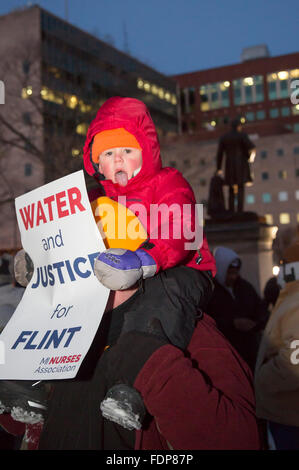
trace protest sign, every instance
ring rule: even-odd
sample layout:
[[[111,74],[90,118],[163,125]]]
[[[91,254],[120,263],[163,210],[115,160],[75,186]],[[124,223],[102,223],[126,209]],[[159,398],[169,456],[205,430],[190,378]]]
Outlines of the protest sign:
[[[17,217],[23,249],[30,255],[34,265],[34,274],[15,312],[0,336],[1,346],[4,351],[5,360],[0,362],[0,379],[50,380],[71,378],[75,377],[96,333],[106,306],[109,290],[99,283],[93,272],[94,259],[99,252],[105,250],[105,246],[93,216],[86,189],[83,172],[79,171],[36,189],[17,198],[15,202]]]

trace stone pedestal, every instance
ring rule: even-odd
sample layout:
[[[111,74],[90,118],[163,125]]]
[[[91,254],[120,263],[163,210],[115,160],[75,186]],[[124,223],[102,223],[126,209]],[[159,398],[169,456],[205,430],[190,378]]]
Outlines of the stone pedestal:
[[[204,228],[211,251],[218,246],[222,246],[233,249],[238,255],[242,261],[241,275],[252,284],[260,295],[262,295],[264,287],[269,278],[273,276],[272,272],[273,262],[272,242],[276,235],[277,227],[271,226],[258,220],[254,221],[228,222],[214,222],[211,220],[207,220]]]

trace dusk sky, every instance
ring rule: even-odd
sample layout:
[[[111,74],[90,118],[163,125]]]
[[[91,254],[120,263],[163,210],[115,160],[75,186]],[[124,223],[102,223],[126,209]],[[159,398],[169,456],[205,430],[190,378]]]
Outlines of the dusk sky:
[[[82,29],[103,39],[113,41],[116,48],[129,52],[134,57],[165,74],[177,74],[231,64],[239,62],[242,48],[261,44],[267,44],[272,57],[298,51],[298,26],[299,8],[298,0],[144,0],[41,0],[34,2],[23,0],[0,0],[0,14],[4,14],[15,8],[35,3]]]

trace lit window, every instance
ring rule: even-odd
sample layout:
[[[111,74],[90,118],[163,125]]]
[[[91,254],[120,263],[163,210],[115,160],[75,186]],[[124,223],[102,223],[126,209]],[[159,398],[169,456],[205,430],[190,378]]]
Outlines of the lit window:
[[[76,126],[76,133],[80,135],[86,135],[88,130],[88,126],[89,127],[87,123],[81,123]]]
[[[295,193],[295,197],[298,201],[299,199],[299,190],[296,190]]]
[[[272,199],[271,194],[269,193],[263,193],[262,196],[262,201],[265,203],[270,203]]]
[[[299,78],[299,69],[294,69],[290,71],[290,77],[293,78]]]
[[[73,148],[72,151],[72,156],[75,157],[80,155],[80,150],[76,148]]]
[[[278,76],[279,80],[285,80],[287,79],[289,75],[287,71],[280,71],[282,72],[278,72]]]
[[[281,224],[286,224],[290,223],[290,214],[288,213],[281,213],[279,216],[279,220]]]
[[[22,89],[22,93],[21,95],[23,99],[25,99],[29,98],[32,94],[33,93],[32,86],[27,86]]]
[[[297,213],[296,220],[297,218],[297,222],[299,222],[299,213]]]
[[[287,171],[285,170],[280,170],[278,173],[278,178],[281,179],[287,179]]]
[[[299,104],[298,104],[292,107],[292,114],[294,115],[298,115],[299,113]]]
[[[253,204],[255,201],[255,195],[252,194],[248,194],[246,198],[246,202],[249,204]]]
[[[262,178],[262,180],[268,180],[269,178],[269,173],[267,172],[262,172],[261,176]]]
[[[271,214],[265,214],[266,223],[270,225],[274,224],[273,223],[273,215]]]
[[[288,193],[286,191],[282,191],[278,193],[278,197],[279,201],[287,201],[288,199]]]

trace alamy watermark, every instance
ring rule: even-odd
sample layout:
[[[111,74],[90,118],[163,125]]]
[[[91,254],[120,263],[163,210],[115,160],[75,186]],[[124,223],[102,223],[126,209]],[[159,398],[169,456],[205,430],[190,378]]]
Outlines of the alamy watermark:
[[[100,219],[97,223],[99,229],[102,234],[103,238],[123,240],[129,239],[134,240],[142,236],[145,232],[149,235],[151,240],[179,240],[184,241],[184,250],[196,250],[201,248],[203,241],[203,204],[181,204],[174,203],[170,205],[165,203],[157,204],[150,204],[149,209],[142,203],[136,202],[128,206],[135,218],[111,205],[103,203],[97,206],[95,212],[95,217]],[[126,196],[119,196],[117,202],[122,206],[127,207],[126,200]]]
[[[290,99],[292,104],[299,104],[299,80],[293,80],[290,85],[291,89],[293,89],[295,90],[291,92]]]
[[[3,81],[1,79],[0,81],[0,104],[5,104],[5,86]]]

